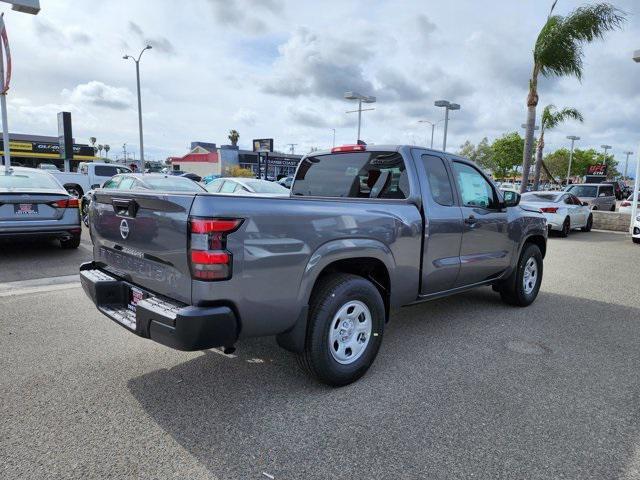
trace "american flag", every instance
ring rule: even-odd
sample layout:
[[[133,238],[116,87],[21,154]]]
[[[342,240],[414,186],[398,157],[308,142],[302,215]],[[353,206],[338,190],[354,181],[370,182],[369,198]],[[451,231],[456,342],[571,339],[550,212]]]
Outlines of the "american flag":
[[[0,52],[0,61],[2,64],[2,72],[5,74],[1,80],[2,84],[0,91],[0,94],[4,94],[8,91],[11,77],[11,72],[12,68],[11,61],[11,57],[6,27],[4,21],[4,12],[0,16],[0,35],[1,41],[0,48],[3,52]]]

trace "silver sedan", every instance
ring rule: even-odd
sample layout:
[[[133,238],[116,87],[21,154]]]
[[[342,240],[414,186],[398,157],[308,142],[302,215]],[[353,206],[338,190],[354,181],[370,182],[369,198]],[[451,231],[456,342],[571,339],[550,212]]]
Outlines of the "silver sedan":
[[[593,217],[590,207],[581,202],[575,195],[565,192],[557,192],[537,191],[522,194],[521,203],[539,209],[547,219],[549,230],[558,231],[562,237],[566,237],[574,229],[579,228],[583,231],[587,232],[591,230],[593,222]]]
[[[7,173],[4,167],[0,167],[0,238],[17,239],[28,237],[58,238],[62,248],[76,248],[80,245],[81,233],[80,218],[77,198],[72,197],[52,175],[43,170],[19,167],[11,167]]]

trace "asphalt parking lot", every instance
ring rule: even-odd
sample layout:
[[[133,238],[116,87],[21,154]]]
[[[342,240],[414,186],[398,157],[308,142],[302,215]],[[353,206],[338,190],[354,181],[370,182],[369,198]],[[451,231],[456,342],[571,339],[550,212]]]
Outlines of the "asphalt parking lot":
[[[530,308],[508,307],[488,288],[400,310],[388,326],[378,359],[365,378],[345,388],[333,389],[316,384],[296,369],[293,356],[277,347],[273,338],[244,341],[232,357],[215,350],[189,353],[173,351],[134,336],[97,313],[80,288],[73,285],[54,291],[0,293],[0,361],[4,367],[0,376],[0,478],[151,478],[268,479],[267,474],[276,479],[383,478],[640,479],[640,248],[625,235],[600,232],[574,233],[567,239],[550,238],[541,295]],[[25,279],[14,272],[40,267],[43,258],[57,258],[73,272],[84,253],[82,248],[71,258],[62,251],[41,252],[40,262],[26,251],[1,257],[1,282]],[[67,270],[57,268],[54,275],[66,275]],[[7,275],[6,261],[14,267]]]

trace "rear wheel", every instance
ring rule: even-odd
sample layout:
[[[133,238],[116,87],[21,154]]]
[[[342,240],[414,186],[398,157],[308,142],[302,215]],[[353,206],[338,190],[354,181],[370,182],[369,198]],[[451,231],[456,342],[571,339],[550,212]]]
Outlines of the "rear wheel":
[[[615,212],[616,208],[615,202],[611,207],[610,210],[611,212]]]
[[[632,238],[632,241],[637,244],[640,244],[640,238]]]
[[[74,249],[79,247],[81,239],[81,235],[79,234],[75,234],[71,237],[66,239],[60,239],[60,244],[61,248],[66,249]]]
[[[333,386],[342,386],[352,383],[364,375],[375,359],[382,340],[385,318],[385,308],[381,295],[371,282],[359,276],[339,273],[326,276],[320,280],[313,293],[310,303],[309,323],[304,351],[298,355],[299,364],[308,373],[323,383]]]
[[[569,235],[571,228],[570,221],[569,217],[566,217],[563,223],[562,228],[559,233],[560,237],[565,238]]]
[[[528,306],[535,300],[538,294],[542,279],[543,271],[543,261],[541,252],[538,246],[531,243],[526,243],[522,251],[517,266],[513,273],[501,284],[497,286],[503,301],[511,305],[520,306]]]
[[[81,201],[81,205],[80,210],[82,220],[86,227],[89,227],[88,206],[89,207],[88,203],[86,200],[82,199]]]
[[[73,184],[69,184],[64,186],[65,190],[72,196],[79,199],[83,196],[83,192],[82,188],[78,185]]]
[[[593,223],[593,218],[592,214],[590,214],[587,221],[586,225],[580,229],[584,232],[588,232],[591,231]]]

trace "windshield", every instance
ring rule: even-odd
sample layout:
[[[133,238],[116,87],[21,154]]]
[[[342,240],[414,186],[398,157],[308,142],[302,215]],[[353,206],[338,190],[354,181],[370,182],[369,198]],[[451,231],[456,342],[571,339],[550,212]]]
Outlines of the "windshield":
[[[153,190],[170,191],[202,192],[206,190],[203,187],[191,180],[186,178],[182,178],[173,176],[169,177],[155,177],[145,176],[142,182],[148,187]]]
[[[6,189],[10,190],[15,189],[31,189],[54,190],[59,190],[62,188],[58,182],[50,174],[36,171],[30,172],[22,170],[11,172],[7,176],[3,168],[0,172],[0,189]]]
[[[522,201],[532,202],[536,203],[547,202],[556,202],[560,195],[552,193],[543,193],[537,192],[535,193],[526,193],[522,195]]]
[[[590,197],[595,198],[597,195],[597,186],[579,185],[574,186],[570,186],[567,191],[571,192],[574,195],[578,197]]]
[[[256,193],[263,193],[284,194],[288,195],[289,193],[288,189],[279,184],[267,181],[249,180],[242,181],[251,189]]]

